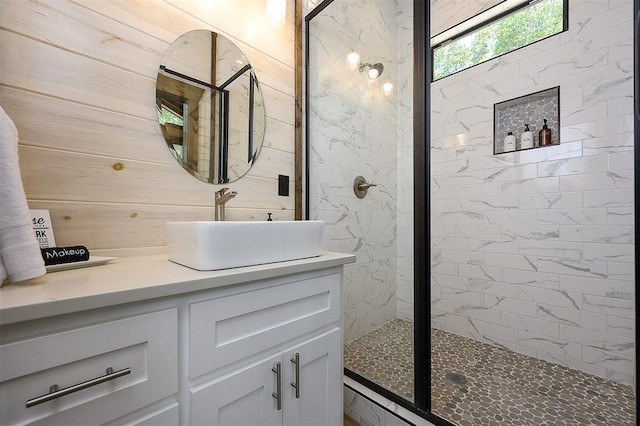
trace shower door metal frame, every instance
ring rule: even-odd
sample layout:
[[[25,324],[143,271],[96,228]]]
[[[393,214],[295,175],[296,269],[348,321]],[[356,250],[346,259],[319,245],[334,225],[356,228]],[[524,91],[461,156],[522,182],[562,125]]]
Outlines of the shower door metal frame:
[[[640,208],[638,204],[640,197],[640,177],[639,173],[640,161],[640,63],[640,0],[634,0],[634,37],[633,41],[634,49],[634,154],[634,223],[635,237],[634,241],[635,255],[635,302],[634,307],[636,312],[635,319],[635,374],[636,386],[635,390],[636,404],[636,424],[640,423],[640,399],[638,395],[637,383],[638,379],[638,358],[640,355],[640,350],[638,347],[638,340],[640,336],[639,323],[640,323],[637,308],[640,303],[640,292],[637,287],[638,277],[640,277],[640,265],[638,258],[637,242],[640,237]]]

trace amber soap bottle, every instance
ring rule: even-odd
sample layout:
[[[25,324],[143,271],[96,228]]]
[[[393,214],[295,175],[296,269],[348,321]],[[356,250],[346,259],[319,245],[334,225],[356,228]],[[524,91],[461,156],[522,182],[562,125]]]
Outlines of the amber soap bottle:
[[[542,128],[539,132],[539,146],[544,146],[553,144],[552,143],[552,136],[551,129],[549,129],[547,123],[547,119],[544,119],[544,124]]]

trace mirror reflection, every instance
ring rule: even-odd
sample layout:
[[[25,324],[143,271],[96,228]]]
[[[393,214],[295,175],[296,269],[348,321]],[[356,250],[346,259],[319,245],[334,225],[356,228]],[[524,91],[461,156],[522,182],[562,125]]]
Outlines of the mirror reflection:
[[[250,169],[257,157],[264,137],[265,117],[264,102],[257,79],[249,62],[237,46],[224,36],[207,30],[196,30],[184,34],[173,43],[165,54],[158,72],[156,90],[156,104],[158,120],[167,145],[178,162],[191,174],[202,181],[217,184],[232,182],[240,178]]]

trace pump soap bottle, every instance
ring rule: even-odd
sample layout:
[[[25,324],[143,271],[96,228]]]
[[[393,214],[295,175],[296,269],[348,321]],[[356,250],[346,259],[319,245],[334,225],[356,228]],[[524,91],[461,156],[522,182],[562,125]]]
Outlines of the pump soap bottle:
[[[521,135],[521,149],[526,149],[535,147],[534,146],[534,135],[532,131],[530,129],[528,124],[525,124],[525,129],[524,131]]]
[[[515,150],[516,146],[516,138],[510,130],[504,140],[504,145],[503,152],[510,152]]]
[[[552,136],[551,129],[548,128],[547,123],[547,119],[543,119],[544,123],[544,124],[542,128],[539,132],[539,146],[544,146],[553,144],[552,143]]]

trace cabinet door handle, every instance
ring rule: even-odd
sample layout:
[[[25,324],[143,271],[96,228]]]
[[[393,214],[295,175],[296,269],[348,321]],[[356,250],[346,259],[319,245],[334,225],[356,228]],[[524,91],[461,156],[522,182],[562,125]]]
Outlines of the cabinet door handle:
[[[293,357],[292,357],[290,361],[294,364],[294,381],[291,382],[291,386],[295,389],[295,396],[296,398],[300,398],[300,364],[299,353],[295,353]]]
[[[126,375],[131,374],[131,368],[127,368],[113,372],[113,368],[110,367],[106,369],[106,374],[102,376],[77,384],[61,389],[59,389],[57,384],[52,385],[48,394],[33,398],[26,401],[26,409],[55,399],[56,399],[88,388]]]
[[[277,362],[275,367],[272,367],[272,371],[276,374],[276,392],[273,392],[272,395],[276,400],[277,410],[282,410],[282,391],[281,368],[281,363]]]

